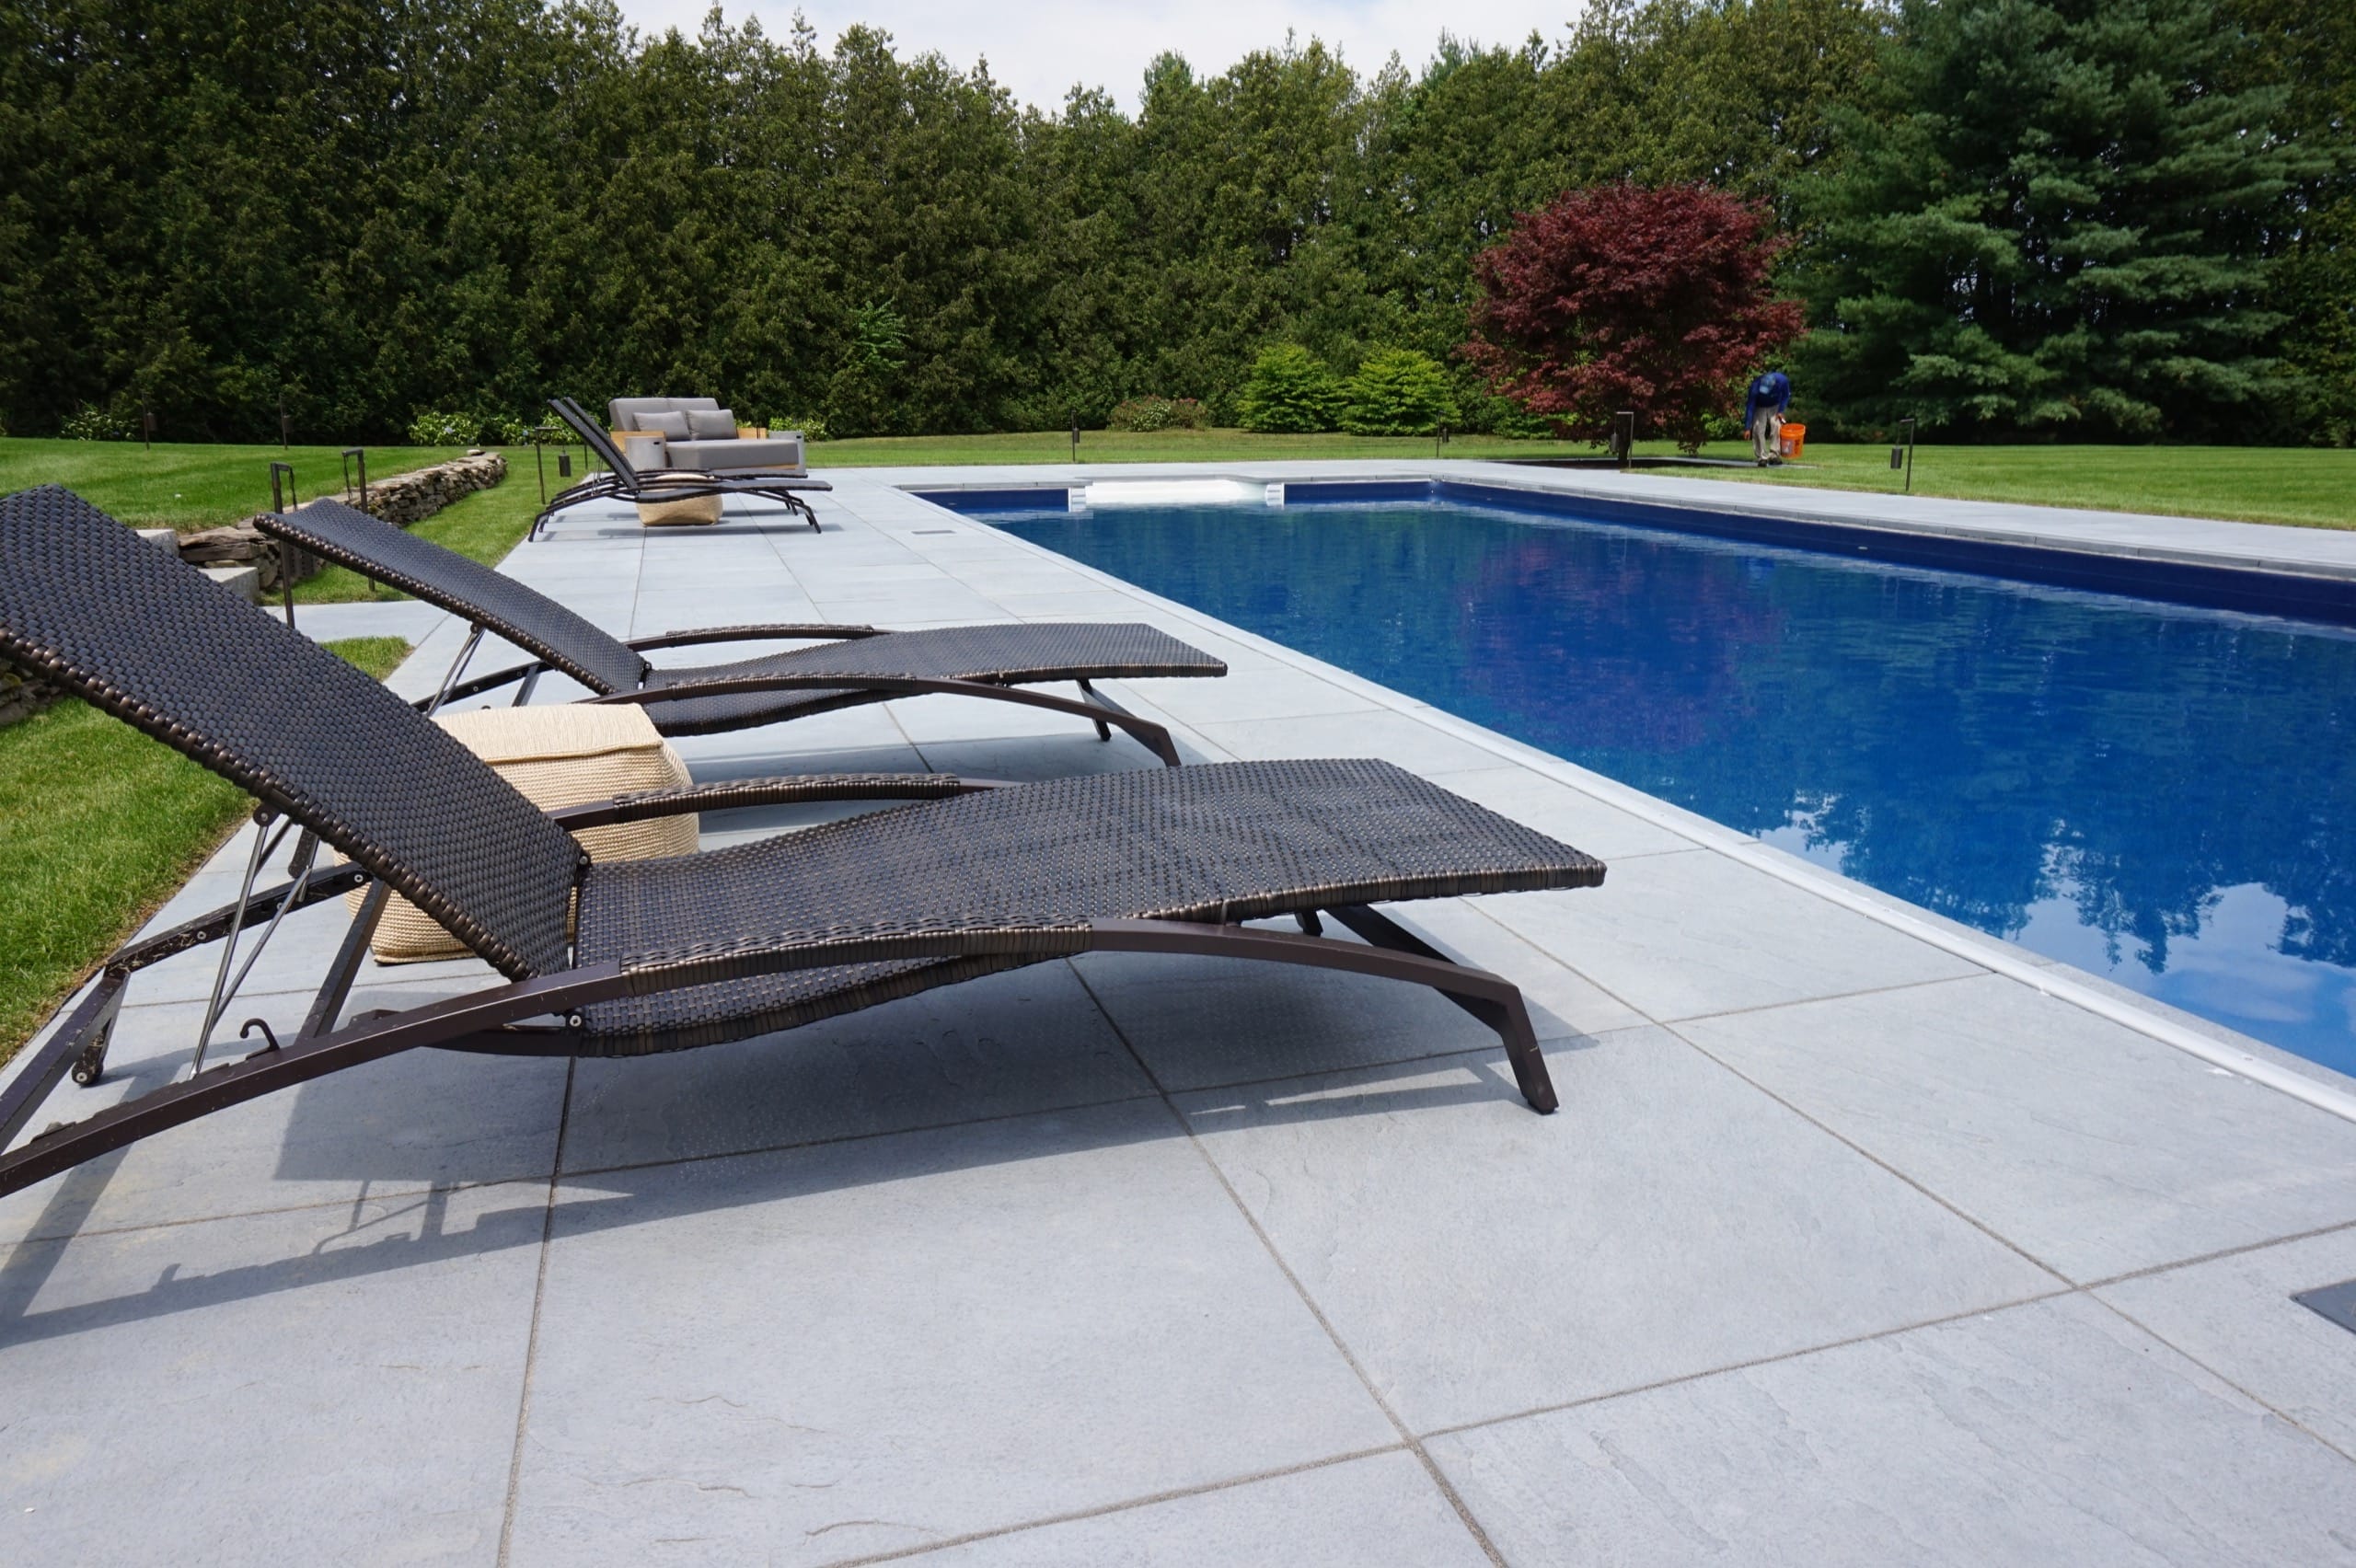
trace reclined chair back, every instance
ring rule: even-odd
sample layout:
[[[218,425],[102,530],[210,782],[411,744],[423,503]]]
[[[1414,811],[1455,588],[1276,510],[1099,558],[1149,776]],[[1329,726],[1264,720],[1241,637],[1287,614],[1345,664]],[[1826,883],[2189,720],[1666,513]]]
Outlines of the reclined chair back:
[[[638,472],[619,448],[580,406],[570,398],[553,398],[548,400],[549,407],[581,437],[584,444],[622,482],[630,494],[636,495],[641,489]]]
[[[321,499],[285,513],[265,513],[255,519],[260,529],[312,553],[387,583],[486,628],[601,695],[635,691],[650,668],[644,657],[563,605],[503,573],[334,500]]]
[[[334,847],[416,904],[512,979],[567,967],[571,895],[587,861],[574,840],[466,748],[378,683],[61,487],[46,486],[0,499],[0,652],[218,772]]]

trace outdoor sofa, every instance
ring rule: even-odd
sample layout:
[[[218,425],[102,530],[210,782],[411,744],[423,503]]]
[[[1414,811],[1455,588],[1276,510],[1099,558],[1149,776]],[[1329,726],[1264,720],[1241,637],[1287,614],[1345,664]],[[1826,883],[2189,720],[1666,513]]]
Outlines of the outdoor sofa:
[[[950,694],[1050,709],[1091,720],[1103,740],[1118,725],[1173,767],[1179,757],[1165,727],[1130,713],[1092,686],[1094,679],[1224,675],[1225,663],[1144,623],[999,623],[891,632],[859,625],[791,624],[705,628],[623,642],[514,578],[336,501],[319,500],[288,513],[260,515],[258,525],[280,539],[448,610],[475,628],[445,683],[452,700],[520,683],[515,701],[525,702],[540,675],[553,668],[608,701],[642,703],[661,733],[677,735],[739,730],[912,695]],[[666,668],[651,664],[641,651],[690,644],[822,639],[824,643],[718,665]],[[536,662],[458,684],[457,678],[485,628],[534,655]],[[1066,679],[1079,684],[1080,702],[1018,688]]]
[[[813,532],[823,531],[815,512],[803,493],[831,490],[830,483],[803,475],[763,472],[718,473],[665,468],[641,470],[627,457],[601,427],[570,398],[549,398],[549,406],[606,468],[551,497],[534,520],[533,536],[560,511],[595,500],[626,500],[645,507],[696,498],[753,495],[779,501],[801,514]]]
[[[185,926],[119,951],[0,1095],[0,1194],[17,1190],[151,1135],[287,1087],[418,1047],[557,1056],[641,1055],[766,1034],[976,976],[1096,950],[1189,954],[1298,964],[1422,984],[1447,996],[1500,1034],[1524,1099],[1542,1113],[1556,1102],[1519,988],[1499,976],[1457,965],[1369,906],[1382,901],[1597,885],[1605,869],[1593,859],[1379,760],[1241,762],[1000,786],[940,775],[780,778],[666,790],[543,813],[452,737],[383,686],[58,486],[0,500],[0,651],[255,794],[260,829],[238,900]],[[245,1056],[191,1076],[6,1148],[64,1076],[97,1082],[129,974],[160,958],[224,938],[373,882],[299,1030]],[[404,894],[501,973],[502,983],[434,1004],[341,1018],[387,888]],[[567,830],[693,811],[796,801],[895,798],[918,801],[713,852],[594,863]],[[285,885],[253,892],[273,825],[300,831]],[[1318,936],[1323,910],[1365,939],[1354,943]],[[1298,935],[1239,924],[1288,914],[1302,926]],[[330,868],[315,863],[320,842],[350,858]]]
[[[655,432],[661,438],[664,468],[719,473],[752,470],[793,476],[806,475],[803,438],[799,431],[747,436],[730,411],[710,398],[625,398],[609,400],[610,424],[618,441],[623,432]]]

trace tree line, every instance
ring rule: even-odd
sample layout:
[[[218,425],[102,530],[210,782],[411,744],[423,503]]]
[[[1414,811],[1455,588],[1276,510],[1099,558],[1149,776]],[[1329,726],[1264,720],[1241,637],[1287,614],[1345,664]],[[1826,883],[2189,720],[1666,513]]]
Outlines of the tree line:
[[[857,435],[1096,426],[1134,398],[1192,399],[1232,423],[1261,356],[1296,347],[1342,380],[1405,350],[1445,365],[1460,429],[1531,429],[1461,352],[1479,297],[1476,259],[1569,189],[1703,184],[1766,206],[1789,238],[1774,279],[1813,328],[1791,357],[1813,421],[1865,431],[1911,412],[1961,435],[2346,440],[2356,426],[2356,200],[2350,200],[2351,10],[2288,0],[1598,0],[1561,39],[1480,48],[1444,38],[1428,62],[1373,67],[1290,40],[1211,76],[1168,54],[1149,67],[1134,115],[1091,86],[1049,107],[1019,104],[988,73],[859,27],[826,46],[799,19],[780,38],[713,11],[695,35],[639,36],[606,0],[17,0],[0,10],[0,420],[13,434],[130,432],[150,409],[167,439],[275,438],[386,439],[430,410],[515,420],[549,394],[713,393],[748,417]]]

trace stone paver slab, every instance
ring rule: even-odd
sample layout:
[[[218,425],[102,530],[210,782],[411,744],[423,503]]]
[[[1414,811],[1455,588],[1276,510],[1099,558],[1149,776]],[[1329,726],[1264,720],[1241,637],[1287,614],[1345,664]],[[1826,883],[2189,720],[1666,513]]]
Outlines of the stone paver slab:
[[[1517,894],[1490,898],[1484,906],[1502,924],[1658,1021],[1981,973],[1976,965],[1709,850],[1634,857],[1611,867],[1602,887],[1573,893]]]
[[[1069,967],[1058,961],[953,986],[776,1035],[650,1057],[582,1061],[577,1069],[565,1140],[565,1168],[579,1170],[751,1150],[1103,1102],[1151,1093],[1151,1086]]]
[[[1683,1024],[1694,1042],[2076,1281],[2087,1281],[2356,1218],[2356,1126],[2009,980],[1990,976],[1926,988],[1863,996]]]
[[[2161,1338],[2304,1425],[2344,1454],[2356,1458],[2356,1335],[2292,1298],[2294,1295],[2356,1278],[2356,1229],[2342,1229],[2327,1235],[2241,1252],[2104,1286],[2096,1294]]]
[[[564,1189],[550,1254],[511,1561],[517,1564],[644,1562],[661,1542],[705,1539],[708,1560],[814,1563],[891,1551],[1386,1446],[1396,1436],[1161,1103],[1131,1104],[633,1172],[618,1196],[610,1176]]]
[[[1489,1419],[2027,1297],[2060,1283],[1660,1030],[1646,1027],[1547,1055],[1564,1110],[1541,1118],[1519,1101],[1500,1053],[1177,1098],[1198,1137],[1341,1336],[1416,1431]]]
[[[200,1562],[489,1564],[496,1558],[549,1192],[545,1182],[17,1245],[0,1256],[0,1556],[15,1563],[186,1564]]]
[[[2093,1302],[2072,1297],[1433,1440],[1430,1449],[1510,1562],[1641,1564],[1949,1565],[2096,1563],[2139,1566],[2317,1564],[2356,1561],[2356,1468]]]
[[[377,1061],[213,1113],[191,1126],[169,1130],[67,1174],[0,1199],[0,1246],[21,1237],[68,1234],[396,1194],[432,1187],[547,1176],[554,1164],[565,1077],[563,1062],[421,1050]],[[202,1003],[126,1008],[118,1024],[105,1080],[87,1090],[61,1081],[36,1121],[76,1120],[186,1076]],[[292,1039],[310,1003],[306,993],[241,998],[231,1018],[264,1017],[283,1039]],[[234,1060],[256,1049],[260,1039],[238,1043],[233,1025],[218,1029],[212,1061]],[[358,993],[352,1010],[406,1003],[374,989]]]

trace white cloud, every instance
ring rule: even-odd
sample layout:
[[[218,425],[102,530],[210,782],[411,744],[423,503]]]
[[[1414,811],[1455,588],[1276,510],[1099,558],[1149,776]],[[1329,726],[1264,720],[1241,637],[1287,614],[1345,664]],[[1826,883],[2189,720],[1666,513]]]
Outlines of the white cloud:
[[[1517,46],[1533,30],[1556,42],[1580,8],[1583,0],[1455,0],[1446,6],[1403,0],[1192,0],[1184,6],[1123,4],[1111,0],[1046,0],[994,7],[925,0],[726,0],[724,13],[733,22],[755,16],[772,35],[782,36],[799,7],[828,49],[846,28],[862,22],[889,31],[902,57],[932,51],[964,67],[987,57],[992,75],[1020,99],[1053,109],[1074,83],[1106,88],[1125,108],[1134,110],[1146,64],[1165,50],[1181,53],[1203,75],[1216,75],[1253,50],[1279,46],[1289,28],[1301,42],[1319,38],[1369,75],[1395,52],[1412,71],[1430,59],[1442,31],[1484,45]],[[692,35],[706,13],[706,0],[620,0],[626,19],[646,33],[675,26]]]

